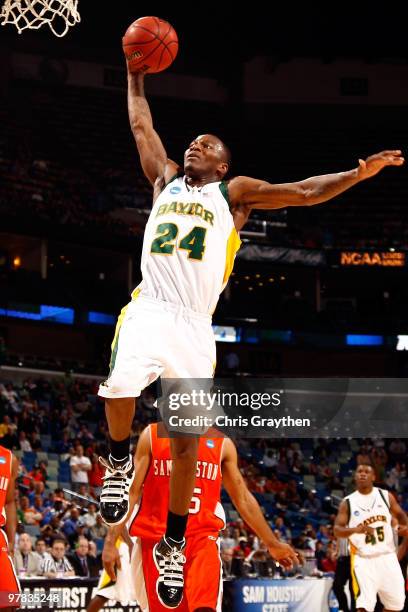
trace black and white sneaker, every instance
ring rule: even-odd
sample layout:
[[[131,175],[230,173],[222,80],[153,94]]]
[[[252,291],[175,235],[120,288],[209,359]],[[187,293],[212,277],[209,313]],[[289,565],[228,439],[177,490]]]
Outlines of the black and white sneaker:
[[[159,576],[156,583],[156,590],[159,600],[164,607],[171,608],[175,608],[182,602],[184,585],[183,566],[186,561],[186,559],[182,552],[186,543],[184,538],[182,542],[178,543],[169,538],[163,537],[158,544],[153,547],[153,555],[154,561],[159,573]]]
[[[129,511],[129,492],[135,476],[133,461],[132,455],[122,461],[116,461],[110,454],[108,459],[99,458],[100,463],[106,468],[105,474],[103,477],[103,484],[100,499],[100,514],[107,525],[117,525],[124,521]]]

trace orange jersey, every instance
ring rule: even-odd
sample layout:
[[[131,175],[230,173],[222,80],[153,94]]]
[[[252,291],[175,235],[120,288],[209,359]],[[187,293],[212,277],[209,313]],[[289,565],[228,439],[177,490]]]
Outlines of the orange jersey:
[[[12,468],[12,455],[11,451],[1,446],[0,447],[0,527],[4,526],[6,522],[5,510],[5,506],[8,486],[10,481]]]
[[[220,502],[221,480],[222,482],[221,465],[223,444],[224,438],[201,438],[199,442],[197,466],[195,487],[190,507],[186,533],[186,538],[198,533],[217,534],[225,525],[225,514]],[[169,485],[172,462],[170,452],[170,442],[168,438],[157,437],[157,424],[149,425],[151,444],[151,462],[144,483],[139,509],[131,525],[129,532],[131,536],[153,539],[160,539],[165,532],[169,502]]]

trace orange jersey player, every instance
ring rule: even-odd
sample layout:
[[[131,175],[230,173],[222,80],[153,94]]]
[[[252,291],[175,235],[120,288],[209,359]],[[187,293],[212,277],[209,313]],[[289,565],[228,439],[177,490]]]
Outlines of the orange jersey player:
[[[1,446],[0,447],[0,609],[5,609],[10,611],[19,606],[17,595],[20,593],[20,586],[14,570],[12,559],[17,523],[17,518],[15,500],[15,482],[18,472],[18,461],[11,451]]]
[[[225,527],[225,514],[220,502],[221,483],[223,483],[234,504],[244,520],[267,545],[272,556],[283,565],[288,567],[297,562],[297,555],[290,546],[277,540],[266,521],[258,504],[247,488],[238,467],[236,447],[228,438],[200,438],[196,468],[196,481],[190,508],[186,534],[187,544],[185,551],[179,553],[187,558],[184,568],[185,584],[184,597],[177,610],[184,612],[202,609],[216,611],[221,610],[222,592],[222,568],[219,551],[219,531]],[[132,579],[134,583],[134,596],[144,611],[157,612],[167,610],[157,598],[156,585],[160,568],[156,567],[152,551],[165,532],[169,498],[169,484],[172,464],[169,439],[158,435],[158,424],[152,424],[144,430],[139,440],[135,456],[135,480],[131,488],[130,513],[138,499],[139,507],[129,529],[130,535],[138,538],[132,554]],[[103,558],[106,571],[115,579],[115,565],[119,568],[117,549],[114,544],[123,526],[111,526],[105,542]],[[166,576],[170,577],[180,571],[184,561],[173,559],[165,569]]]

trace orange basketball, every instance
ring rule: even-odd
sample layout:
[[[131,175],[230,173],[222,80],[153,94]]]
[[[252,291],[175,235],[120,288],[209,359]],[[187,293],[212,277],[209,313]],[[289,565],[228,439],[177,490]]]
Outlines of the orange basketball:
[[[176,33],[172,26],[167,22],[156,17],[149,16],[140,18],[133,22],[127,30],[122,40],[123,48],[131,72],[137,72],[141,71],[149,73],[155,73],[160,72],[169,67],[177,55],[178,49],[178,38]]]

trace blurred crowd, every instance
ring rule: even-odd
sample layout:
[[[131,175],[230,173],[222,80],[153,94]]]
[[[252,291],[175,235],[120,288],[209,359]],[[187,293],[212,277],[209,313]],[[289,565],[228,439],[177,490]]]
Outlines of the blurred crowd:
[[[89,379],[67,378],[28,378],[19,383],[4,380],[0,382],[0,444],[13,450],[20,459],[20,471],[17,490],[17,511],[19,523],[16,544],[16,561],[19,571],[44,575],[75,571],[98,572],[101,566],[100,555],[107,529],[93,504],[86,508],[78,506],[74,497],[69,498],[68,490],[92,499],[98,499],[104,473],[97,456],[105,453],[107,432],[102,403],[96,396],[97,381]],[[302,572],[314,573],[335,571],[338,552],[333,534],[333,523],[340,499],[353,489],[352,472],[357,462],[369,461],[374,465],[379,485],[392,491],[407,512],[408,479],[405,459],[407,450],[406,442],[400,439],[322,440],[241,439],[236,441],[241,471],[248,487],[261,506],[276,535],[302,552],[305,562]],[[222,502],[226,511],[227,525],[221,536],[221,553],[226,575],[275,575],[283,571],[275,565],[266,548],[238,515],[227,494],[222,491]],[[132,435],[133,444],[147,423],[155,420],[154,396],[149,388],[140,398]]]

